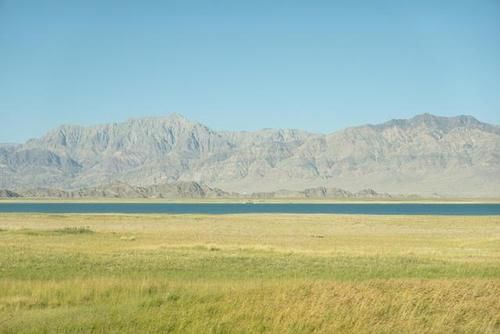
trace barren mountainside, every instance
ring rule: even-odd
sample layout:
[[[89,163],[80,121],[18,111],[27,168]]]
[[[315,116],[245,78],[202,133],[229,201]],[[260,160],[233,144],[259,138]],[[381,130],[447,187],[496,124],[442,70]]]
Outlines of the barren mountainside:
[[[457,196],[500,196],[500,127],[483,123],[469,116],[441,117],[425,114],[406,120],[394,120],[378,125],[367,125],[343,130],[328,134],[314,134],[299,130],[279,129],[268,129],[252,132],[214,131],[203,125],[173,114],[163,118],[132,119],[126,122],[87,127],[65,125],[52,130],[44,136],[19,145],[0,144],[0,188],[17,191],[39,188],[56,188],[67,190],[96,187],[120,181],[134,186],[151,187],[173,183],[196,182],[204,187],[245,194],[282,190],[299,191],[309,188],[324,189],[341,188],[353,192],[368,188],[392,194],[407,194]]]
[[[19,194],[8,190],[0,190],[0,198],[11,198],[15,197],[34,198],[63,198],[67,199],[90,198],[127,198],[134,199],[147,198],[152,199],[156,198],[173,199],[213,199],[217,198],[246,199],[352,199],[356,198],[361,199],[391,199],[390,194],[382,194],[370,189],[365,189],[355,193],[350,192],[342,189],[319,187],[306,189],[302,191],[297,191],[283,190],[272,192],[261,192],[244,195],[239,193],[229,193],[217,188],[213,188],[194,182],[177,182],[162,184],[158,184],[147,186],[133,186],[123,182],[115,181],[115,182],[95,187],[83,188],[76,190],[65,190],[50,188],[38,188],[26,190]]]

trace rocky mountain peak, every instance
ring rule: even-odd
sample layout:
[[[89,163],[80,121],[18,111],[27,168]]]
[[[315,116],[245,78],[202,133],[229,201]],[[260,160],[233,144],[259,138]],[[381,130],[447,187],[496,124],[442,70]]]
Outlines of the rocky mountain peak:
[[[251,132],[214,131],[204,125],[188,119],[177,113],[162,117],[131,119],[124,122],[90,126],[67,125],[56,128],[42,137],[17,146],[0,147],[0,188],[13,189],[43,187],[74,189],[112,183],[117,180],[124,180],[131,185],[144,186],[174,182],[196,182],[228,191],[246,193],[313,188],[315,192],[338,187],[354,192],[372,188],[389,193],[439,194],[479,196],[500,195],[500,127],[480,122],[471,116],[444,117],[422,114],[409,119],[393,120],[377,125],[360,126],[324,135],[289,129],[265,129]]]
[[[378,129],[385,129],[395,127],[406,129],[419,129],[417,130],[425,129],[429,131],[440,131],[445,133],[458,128],[481,129],[487,131],[496,131],[494,126],[481,122],[472,116],[466,115],[461,115],[453,117],[446,117],[433,115],[428,113],[424,113],[415,116],[409,119],[394,119],[384,123],[376,125],[369,125],[373,128]]]

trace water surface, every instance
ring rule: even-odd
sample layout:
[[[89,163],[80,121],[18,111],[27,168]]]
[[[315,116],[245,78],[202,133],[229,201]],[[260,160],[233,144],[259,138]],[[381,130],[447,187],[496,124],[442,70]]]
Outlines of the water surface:
[[[376,215],[464,215],[468,216],[483,215],[500,215],[500,204],[450,204],[438,203],[434,204],[424,203],[336,203],[332,204],[320,203],[203,203],[66,203],[0,203],[0,212],[7,213],[77,213],[81,214],[104,213],[143,214],[269,214],[274,213],[297,214],[353,214]]]

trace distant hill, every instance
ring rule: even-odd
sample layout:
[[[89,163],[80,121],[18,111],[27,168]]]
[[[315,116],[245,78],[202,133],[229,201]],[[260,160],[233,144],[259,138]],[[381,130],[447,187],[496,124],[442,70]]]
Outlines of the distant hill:
[[[343,189],[337,188],[315,187],[317,188],[310,188],[300,191],[281,190],[273,192],[266,192],[254,193],[248,196],[249,198],[276,199],[329,199],[390,199],[395,196],[385,193],[379,193],[372,189],[364,189],[354,193]],[[398,198],[403,197],[409,197],[400,195]],[[240,197],[245,197],[244,195],[240,195]]]
[[[8,190],[4,189],[0,189],[0,198],[14,198],[21,197],[21,195],[15,192]]]
[[[134,186],[121,182],[113,182],[113,183],[96,187],[87,188],[83,188],[76,190],[65,190],[50,188],[38,188],[25,190],[20,193],[15,193],[11,191],[7,190],[0,191],[0,197],[49,198],[71,199],[86,198],[127,198],[134,199],[147,198],[151,199],[155,198],[174,199],[210,199],[221,198],[244,199],[378,199],[391,199],[392,195],[378,193],[371,189],[367,189],[354,193],[342,189],[334,188],[326,188],[322,187],[306,189],[302,191],[298,191],[282,190],[274,192],[264,192],[248,194],[233,193],[229,193],[217,188],[213,188],[194,182],[178,182],[145,186]]]
[[[134,119],[124,122],[88,127],[64,125],[53,130],[44,136],[19,145],[0,145],[0,187],[17,191],[36,188],[61,189],[66,192],[94,188],[96,193],[113,191],[98,189],[104,184],[124,183],[149,189],[164,187],[168,184],[202,184],[209,188],[244,194],[278,192],[282,189],[299,192],[307,188],[329,189],[340,188],[353,193],[370,187],[384,193],[455,196],[500,196],[500,127],[483,123],[470,116],[442,117],[424,114],[405,120],[392,120],[383,124],[355,127],[323,135],[288,129],[268,129],[252,132],[237,132],[217,131],[173,113],[169,117]],[[200,193],[199,189],[190,189],[190,193]],[[119,193],[138,190],[121,189]],[[310,190],[320,195],[324,190]]]
[[[112,182],[114,183],[88,188],[83,188],[76,190],[65,190],[49,188],[41,188],[29,189],[21,192],[21,197],[42,198],[141,198],[163,198],[170,199],[181,198],[185,199],[218,198],[228,198],[232,195],[216,188],[212,188],[193,182],[176,182],[172,183],[147,186],[134,186],[121,182]]]

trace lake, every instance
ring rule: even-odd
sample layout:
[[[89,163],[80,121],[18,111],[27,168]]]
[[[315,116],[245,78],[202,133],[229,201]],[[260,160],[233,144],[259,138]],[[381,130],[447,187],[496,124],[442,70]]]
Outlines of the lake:
[[[108,213],[133,214],[271,214],[275,213],[288,214],[342,214],[385,215],[464,215],[468,216],[483,215],[500,215],[500,204],[483,204],[475,203],[471,204],[415,203],[335,203],[331,204],[323,203],[188,203],[62,203],[0,203],[0,213],[53,213],[63,214],[75,213],[79,214]]]

